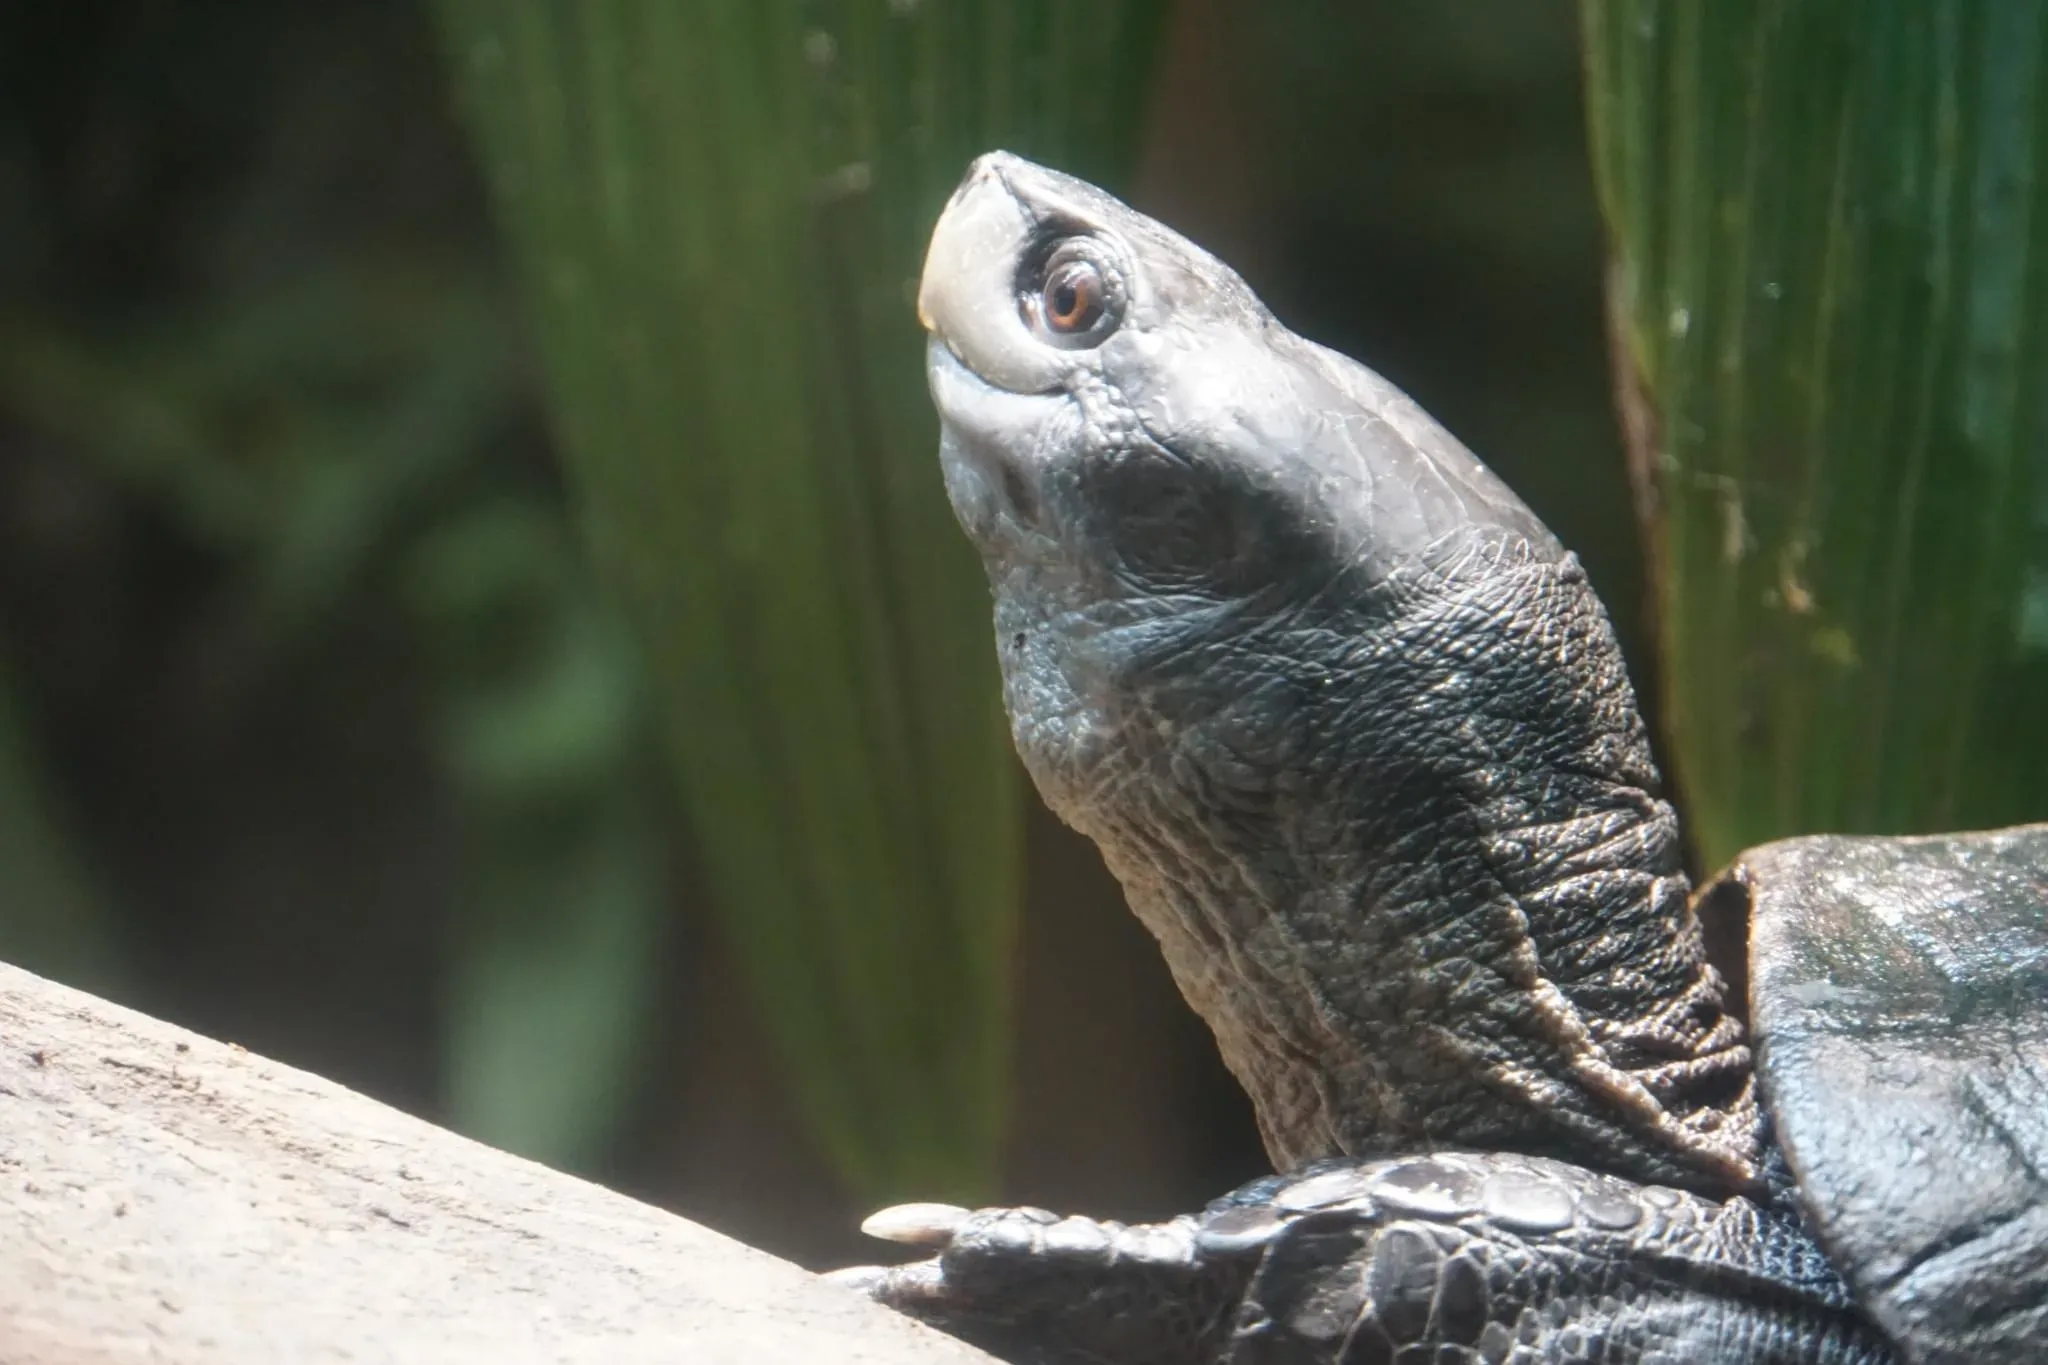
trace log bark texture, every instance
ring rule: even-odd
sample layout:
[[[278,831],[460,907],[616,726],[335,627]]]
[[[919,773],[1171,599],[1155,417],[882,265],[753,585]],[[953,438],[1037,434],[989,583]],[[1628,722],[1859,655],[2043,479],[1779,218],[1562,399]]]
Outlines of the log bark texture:
[[[666,1212],[455,1135],[319,1078],[0,964],[0,1365],[77,1365],[137,1361],[214,1365],[323,1361],[544,1362],[871,1362],[875,1365],[986,1365],[991,1358],[775,1259]]]

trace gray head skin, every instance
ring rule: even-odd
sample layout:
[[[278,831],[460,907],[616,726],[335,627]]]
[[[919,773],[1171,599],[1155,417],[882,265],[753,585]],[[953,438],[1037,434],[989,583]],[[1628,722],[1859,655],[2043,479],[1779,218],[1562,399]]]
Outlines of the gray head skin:
[[[1458,1146],[1558,1155],[1631,1177],[1715,1192],[1757,1188],[1763,1140],[1748,1052],[1689,907],[1676,834],[1611,628],[1579,565],[1514,494],[1415,404],[1370,370],[1285,330],[1232,271],[1188,241],[1086,184],[1001,153],[977,161],[935,229],[919,298],[951,501],[986,563],[1015,742],[1047,803],[1095,841],[1255,1105],[1269,1153],[1282,1170],[1314,1157]]]

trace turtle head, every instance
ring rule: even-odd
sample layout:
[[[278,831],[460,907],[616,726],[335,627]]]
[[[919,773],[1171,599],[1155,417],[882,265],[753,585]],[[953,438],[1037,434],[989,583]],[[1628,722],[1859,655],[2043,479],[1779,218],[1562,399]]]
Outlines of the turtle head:
[[[1237,274],[1196,245],[1089,184],[1001,152],[976,160],[935,229],[919,293],[947,487],[962,526],[981,551],[997,598],[998,631],[1017,743],[1038,784],[1061,814],[1091,833],[1106,773],[1140,756],[1147,726],[1181,733],[1177,748],[1192,753],[1227,729],[1244,746],[1286,742],[1283,717],[1260,715],[1259,684],[1321,676],[1351,645],[1313,627],[1374,616],[1408,576],[1491,547],[1556,560],[1563,554],[1548,531],[1506,487],[1390,384],[1282,327]],[[1280,753],[1235,756],[1282,779],[1289,769]]]
[[[999,152],[976,160],[935,227],[918,296],[949,496],[990,577],[1012,733],[1034,781],[1054,812],[1095,840],[1254,1101],[1275,1161],[1450,1141],[1540,1150],[1663,1178],[1741,1184],[1756,1141],[1746,1058],[1687,908],[1675,833],[1612,632],[1576,561],[1499,478],[1408,398],[1372,371],[1288,331],[1230,268],[1184,238],[1086,183]]]

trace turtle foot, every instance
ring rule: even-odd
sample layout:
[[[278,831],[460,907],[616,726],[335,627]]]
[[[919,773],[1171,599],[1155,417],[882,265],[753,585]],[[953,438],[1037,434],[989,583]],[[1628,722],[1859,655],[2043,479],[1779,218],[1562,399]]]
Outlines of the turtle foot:
[[[863,1232],[884,1240],[935,1251],[929,1258],[892,1266],[861,1266],[830,1272],[826,1277],[1021,1365],[1071,1365],[1115,1360],[1120,1365],[1206,1365],[1218,1356],[1242,1292],[1247,1268],[1241,1261],[1207,1259],[1198,1243],[1195,1219],[1136,1225],[1059,1215],[1037,1208],[965,1209],[943,1204],[908,1204],[882,1210],[863,1222]]]

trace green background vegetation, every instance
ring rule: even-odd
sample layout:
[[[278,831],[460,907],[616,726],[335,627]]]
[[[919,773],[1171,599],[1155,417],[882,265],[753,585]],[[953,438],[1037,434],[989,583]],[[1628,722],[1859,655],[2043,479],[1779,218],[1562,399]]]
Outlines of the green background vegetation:
[[[1584,7],[1595,163],[1617,246],[1614,297],[1622,363],[1643,396],[1637,471],[1652,513],[1669,720],[1693,833],[1708,863],[1780,834],[1818,829],[1889,832],[1995,826],[2048,816],[2048,92],[2048,8],[2030,0],[1892,5],[1590,1]]]

